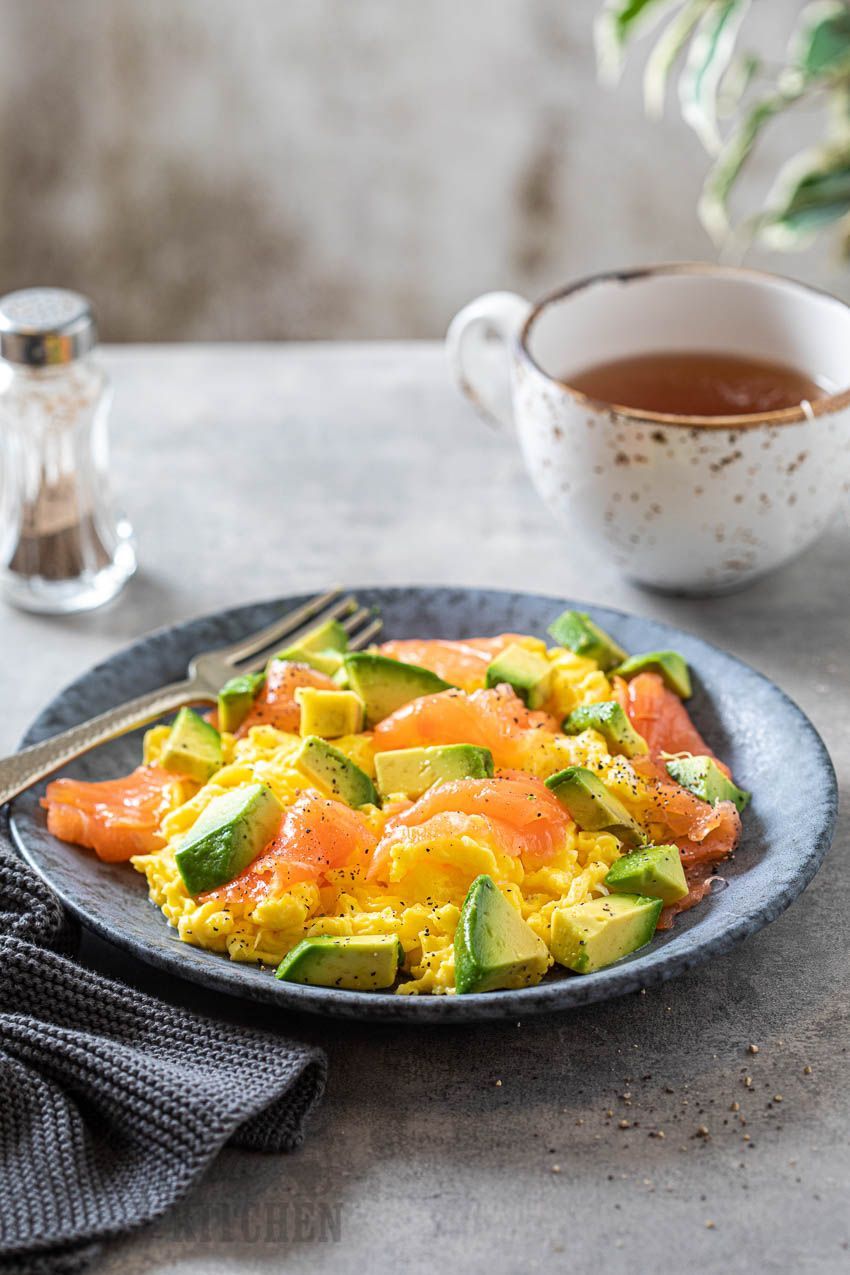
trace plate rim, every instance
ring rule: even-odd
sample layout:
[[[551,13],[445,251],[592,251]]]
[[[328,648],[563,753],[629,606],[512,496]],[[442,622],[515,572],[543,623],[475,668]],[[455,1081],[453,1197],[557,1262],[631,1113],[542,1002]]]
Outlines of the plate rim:
[[[372,592],[386,594],[485,593],[493,597],[568,606],[623,620],[650,623],[684,636],[760,681],[793,712],[815,751],[825,785],[820,797],[821,816],[807,855],[800,862],[793,880],[776,894],[748,908],[718,934],[675,953],[666,947],[646,949],[643,955],[579,978],[564,978],[530,987],[462,996],[405,996],[392,992],[357,992],[284,983],[254,965],[246,967],[263,979],[242,984],[235,972],[247,969],[223,955],[192,947],[209,961],[197,967],[184,962],[185,945],[174,934],[174,948],[154,949],[132,935],[121,934],[52,880],[28,845],[15,817],[15,801],[7,809],[6,818],[15,848],[82,924],[112,946],[127,952],[145,964],[208,990],[223,991],[234,998],[323,1017],[395,1022],[409,1025],[490,1021],[532,1014],[563,1012],[658,985],[726,952],[779,917],[810,884],[831,848],[838,814],[838,785],[835,769],[824,740],[804,710],[774,681],[745,661],[691,631],[661,620],[616,608],[547,593],[441,584],[399,585],[365,584],[346,587],[353,594]],[[19,747],[49,736],[40,725],[63,700],[97,671],[130,654],[138,645],[177,634],[195,625],[214,624],[243,610],[295,605],[314,594],[306,592],[250,601],[189,617],[139,635],[69,681],[45,704],[23,733]]]

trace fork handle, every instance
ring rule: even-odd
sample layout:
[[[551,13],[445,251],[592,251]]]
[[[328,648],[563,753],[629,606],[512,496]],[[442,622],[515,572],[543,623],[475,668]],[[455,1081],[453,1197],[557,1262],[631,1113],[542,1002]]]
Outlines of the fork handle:
[[[210,695],[200,691],[195,683],[188,680],[160,688],[122,704],[53,737],[24,749],[0,761],[0,807],[44,777],[79,755],[109,740],[155,720],[164,714],[187,704],[211,699]]]

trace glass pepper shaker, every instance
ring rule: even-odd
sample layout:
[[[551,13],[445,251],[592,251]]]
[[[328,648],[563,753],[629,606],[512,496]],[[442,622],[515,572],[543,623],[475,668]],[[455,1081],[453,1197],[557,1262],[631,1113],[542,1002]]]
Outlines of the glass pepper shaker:
[[[114,515],[109,499],[107,425],[111,394],[108,378],[92,356],[98,336],[91,304],[82,295],[62,289],[35,288],[10,293],[0,300],[0,586],[6,599],[27,610],[51,613],[66,613],[94,608],[114,598],[137,567],[131,526],[123,517]]]

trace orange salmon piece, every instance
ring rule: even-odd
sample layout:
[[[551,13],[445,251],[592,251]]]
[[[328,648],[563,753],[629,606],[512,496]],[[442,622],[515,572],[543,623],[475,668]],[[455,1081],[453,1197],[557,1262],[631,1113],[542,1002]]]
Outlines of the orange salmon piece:
[[[680,913],[686,911],[700,903],[710,891],[714,870],[710,863],[695,865],[686,869],[686,878],[690,888],[688,895],[662,910],[657,927],[658,931],[672,928],[676,916]]]
[[[413,700],[379,723],[374,730],[375,751],[392,750],[423,745],[466,743],[489,748],[497,766],[514,767],[521,762],[524,744],[532,733],[541,730],[556,733],[556,720],[543,712],[530,712],[510,686],[502,685],[488,690],[479,690],[469,694],[459,690],[448,690]]]
[[[645,782],[644,795],[649,798],[646,816],[650,821],[660,823],[668,830],[669,840],[678,846],[690,889],[689,894],[674,905],[663,910],[658,928],[667,929],[672,925],[675,915],[696,905],[710,891],[710,880],[715,864],[728,857],[735,849],[740,838],[742,827],[740,814],[732,802],[727,801],[711,806],[671,779],[660,759],[639,757],[631,759],[631,766]]]
[[[684,863],[726,858],[736,846],[741,834],[741,818],[733,803],[726,801],[712,805],[702,800],[672,780],[661,764],[649,758],[633,758],[631,762],[632,768],[646,781],[644,790],[651,806],[649,818],[664,825],[682,851]]]
[[[285,811],[277,835],[254,861],[230,882],[201,896],[202,900],[217,899],[227,902],[250,900],[261,901],[269,892],[282,893],[300,881],[321,882],[328,871],[348,866],[362,866],[378,839],[364,816],[342,803],[324,797],[310,789]]]
[[[664,767],[662,762],[645,757],[631,758],[632,767],[644,780],[643,792],[652,806],[651,818],[656,821],[662,822],[674,837],[690,836],[693,840],[700,840],[720,823],[723,808],[730,803],[722,803],[712,806],[674,781]]]
[[[372,878],[381,876],[388,863],[392,846],[401,842],[414,845],[426,844],[440,838],[468,836],[475,840],[482,840],[501,853],[541,863],[551,859],[563,845],[571,818],[543,782],[519,771],[503,771],[493,778],[457,780],[436,785],[389,823],[375,854],[369,874]]]
[[[313,687],[318,689],[337,690],[337,686],[329,677],[307,665],[295,662],[275,660],[269,666],[265,683],[253,706],[236,733],[238,737],[244,737],[252,726],[268,725],[285,732],[298,733],[300,721],[300,707],[295,699],[295,690],[304,687]]]
[[[518,856],[525,848],[539,858],[550,858],[562,843],[571,819],[565,809],[541,780],[519,771],[501,771],[494,778],[458,780],[435,785],[408,809],[396,817],[395,824],[413,827],[424,823],[436,814],[449,811],[480,815],[500,822],[516,832],[516,845],[511,853]]]
[[[721,802],[712,808],[712,826],[707,828],[703,833],[701,829],[692,829],[688,836],[677,839],[683,862],[687,868],[698,864],[715,863],[728,857],[736,847],[741,835],[741,818],[734,804],[730,802]],[[694,835],[699,831],[703,835]]]
[[[649,672],[640,674],[627,682],[618,677],[613,678],[614,692],[634,728],[647,741],[651,754],[656,755],[661,752],[706,755],[712,757],[726,774],[730,773],[728,767],[717,759],[696,729],[681,699],[665,685],[659,674]]]
[[[162,847],[166,842],[159,832],[159,822],[165,806],[165,789],[175,783],[175,775],[154,766],[141,766],[126,777],[110,781],[88,782],[64,778],[51,781],[40,804],[47,810],[47,827],[51,834],[64,841],[90,848],[105,862],[127,861],[134,855],[150,853]]]
[[[519,634],[503,634],[490,638],[474,638],[459,640],[433,639],[409,639],[388,641],[379,646],[380,653],[393,659],[427,668],[448,682],[465,690],[473,690],[484,685],[487,667],[501,652],[521,638]]]
[[[658,929],[670,929],[676,915],[698,904],[709,891],[716,864],[729,856],[735,849],[740,838],[742,826],[740,814],[732,801],[721,802],[712,806],[671,780],[659,761],[646,757],[632,759],[632,767],[645,778],[652,808],[648,817],[654,822],[661,822],[669,831],[671,841],[678,846],[690,889],[687,896],[662,911]]]

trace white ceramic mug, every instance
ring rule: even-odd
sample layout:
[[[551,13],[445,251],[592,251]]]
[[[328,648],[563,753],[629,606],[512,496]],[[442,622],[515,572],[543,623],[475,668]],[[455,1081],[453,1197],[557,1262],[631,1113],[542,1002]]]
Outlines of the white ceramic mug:
[[[798,282],[754,271],[687,262],[598,275],[555,292],[534,305],[513,293],[490,293],[470,303],[454,318],[448,333],[448,351],[459,386],[486,418],[517,428],[525,461],[539,493],[576,539],[603,547],[628,576],[646,585],[678,592],[709,593],[736,587],[799,554],[822,532],[850,481],[850,306]],[[567,372],[620,357],[677,350],[735,354],[781,363],[809,375],[829,391],[826,397],[788,409],[734,417],[686,417],[618,407],[593,400],[559,380]],[[510,379],[493,356],[494,337],[509,348]]]

